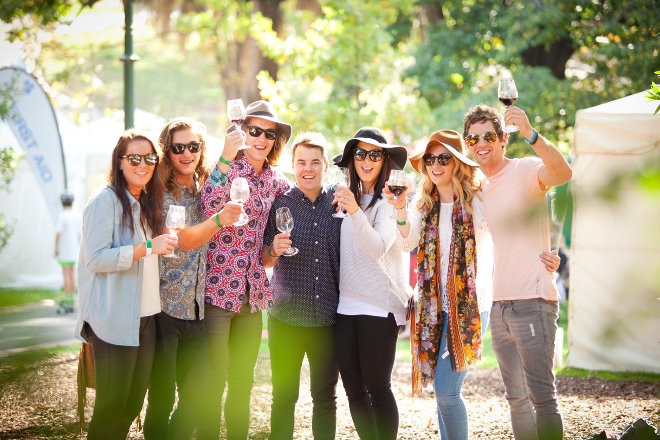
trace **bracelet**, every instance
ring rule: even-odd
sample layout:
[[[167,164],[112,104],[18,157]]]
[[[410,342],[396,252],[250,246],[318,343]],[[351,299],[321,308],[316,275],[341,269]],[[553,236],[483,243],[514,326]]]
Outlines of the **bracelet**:
[[[231,161],[230,161],[226,159],[221,155],[218,160],[222,163],[228,166],[231,164]]]
[[[533,133],[530,139],[526,138],[524,138],[526,142],[530,144],[530,145],[534,145],[536,143],[538,139],[538,135],[539,135],[537,130],[533,128]]]
[[[396,221],[397,225],[401,226],[405,226],[407,223],[407,221],[406,220],[400,221],[396,220],[398,221]]]
[[[146,252],[145,257],[152,255],[152,244],[151,240],[146,240]]]
[[[279,255],[273,255],[271,252],[271,248],[272,250],[273,245],[270,245],[268,248],[268,255],[272,258],[279,258]]]
[[[219,218],[219,213],[216,213],[215,218],[215,222],[218,227],[218,228],[222,228],[223,226],[220,221]]]

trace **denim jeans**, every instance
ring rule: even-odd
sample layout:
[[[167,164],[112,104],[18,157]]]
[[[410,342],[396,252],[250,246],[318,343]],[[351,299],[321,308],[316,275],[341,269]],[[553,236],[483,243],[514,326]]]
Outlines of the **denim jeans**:
[[[450,357],[447,350],[447,333],[448,325],[447,312],[442,312],[443,325],[440,349],[440,356],[437,363],[434,378],[434,390],[437,406],[439,428],[442,440],[467,440],[469,435],[468,426],[468,415],[465,403],[461,390],[468,370],[457,372],[452,370]],[[485,335],[489,319],[489,312],[485,311],[480,314],[482,325],[481,336]]]
[[[497,301],[493,303],[490,319],[493,349],[497,358],[505,388],[505,392],[510,408],[513,433],[516,440],[554,440],[563,438],[563,426],[561,416],[559,412],[553,367],[555,335],[557,330],[558,302],[538,299]]]
[[[294,421],[295,407],[299,396],[300,376],[303,359],[307,356],[310,373],[310,388],[313,408],[312,417],[312,432],[315,440],[334,439],[336,428],[336,387],[339,374],[335,356],[335,326],[309,327],[292,326],[268,315],[268,341],[270,352],[273,391],[272,395],[270,440],[292,440],[294,433]]]

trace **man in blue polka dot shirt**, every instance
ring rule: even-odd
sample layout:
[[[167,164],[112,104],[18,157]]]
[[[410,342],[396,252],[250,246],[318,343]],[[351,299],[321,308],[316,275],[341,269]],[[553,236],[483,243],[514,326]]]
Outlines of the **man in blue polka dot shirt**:
[[[272,374],[273,396],[271,411],[271,440],[293,439],[295,406],[299,394],[300,374],[303,358],[307,355],[310,371],[310,384],[313,403],[312,429],[315,440],[335,439],[336,415],[336,388],[338,376],[335,354],[335,319],[339,296],[339,256],[341,219],[332,216],[336,211],[331,190],[323,186],[323,178],[328,168],[327,141],[319,132],[300,133],[293,142],[293,166],[297,183],[289,190],[276,198],[272,206],[265,232],[262,255],[265,268],[274,267],[271,282],[273,293],[273,306],[268,311],[268,336]],[[275,218],[276,209],[287,206],[293,214],[295,228],[290,232],[278,233]],[[297,255],[287,256],[282,254],[292,245],[298,249]]]

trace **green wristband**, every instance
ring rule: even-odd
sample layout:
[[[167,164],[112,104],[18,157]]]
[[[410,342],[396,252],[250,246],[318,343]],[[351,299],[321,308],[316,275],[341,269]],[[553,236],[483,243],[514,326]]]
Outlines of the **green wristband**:
[[[271,252],[271,250],[273,246],[271,244],[268,248],[268,255],[272,258],[279,258],[279,256],[277,255],[273,255]]]
[[[219,213],[216,213],[215,217],[215,221],[216,225],[220,228],[224,227],[223,226],[221,223],[219,219]]]
[[[226,159],[221,155],[218,160],[222,163],[228,166],[231,164],[231,161],[230,161]]]
[[[407,222],[406,220],[400,221],[397,220],[396,224],[400,226],[404,226],[408,223]]]

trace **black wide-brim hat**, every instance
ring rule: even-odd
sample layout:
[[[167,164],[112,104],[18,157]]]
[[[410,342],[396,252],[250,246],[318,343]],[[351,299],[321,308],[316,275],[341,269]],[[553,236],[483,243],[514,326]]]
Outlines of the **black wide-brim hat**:
[[[352,153],[358,143],[362,142],[379,147],[383,148],[390,159],[392,164],[392,169],[404,169],[407,159],[407,151],[404,147],[388,144],[383,131],[375,127],[363,127],[356,132],[353,138],[349,139],[346,144],[339,160],[333,160],[337,166],[345,167],[353,157]]]
[[[249,104],[246,108],[246,120],[252,117],[256,117],[276,123],[278,131],[284,134],[287,143],[290,138],[292,131],[292,127],[291,125],[280,120],[271,103],[264,100],[259,100]]]

